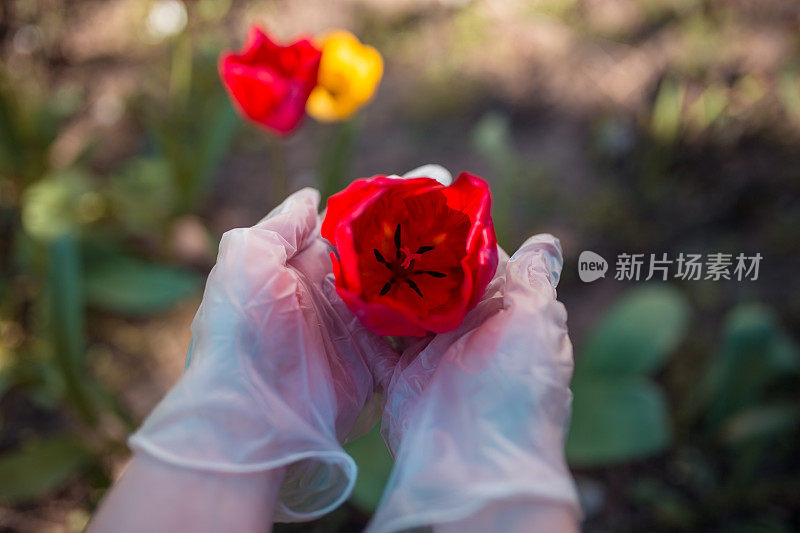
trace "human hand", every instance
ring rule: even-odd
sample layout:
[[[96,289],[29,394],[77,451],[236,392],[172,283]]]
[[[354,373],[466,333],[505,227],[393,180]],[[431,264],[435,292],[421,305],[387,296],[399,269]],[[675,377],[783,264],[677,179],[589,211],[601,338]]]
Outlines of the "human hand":
[[[309,520],[338,506],[349,494],[357,474],[354,462],[339,446],[354,429],[356,420],[373,391],[373,377],[367,361],[374,356],[383,361],[396,358],[387,342],[365,329],[335,294],[327,243],[319,237],[318,192],[310,188],[296,192],[254,227],[230,230],[222,238],[217,263],[208,278],[203,300],[192,325],[192,336],[186,373],[130,440],[131,448],[174,466],[225,474],[260,473],[287,467],[275,515],[277,521]]]
[[[376,377],[387,390],[381,432],[397,461],[369,532],[389,532],[427,525],[446,525],[472,518],[467,524],[483,527],[480,515],[490,512],[492,524],[498,508],[506,521],[515,519],[503,505],[513,502],[512,510],[522,520],[531,521],[530,509],[562,507],[574,526],[580,513],[576,493],[564,457],[564,439],[568,425],[572,396],[568,387],[573,368],[572,349],[567,333],[565,308],[556,299],[555,289],[563,262],[558,240],[548,234],[531,237],[509,260],[503,253],[497,273],[477,307],[469,313],[457,331],[424,338],[408,347],[394,366],[388,365]]]

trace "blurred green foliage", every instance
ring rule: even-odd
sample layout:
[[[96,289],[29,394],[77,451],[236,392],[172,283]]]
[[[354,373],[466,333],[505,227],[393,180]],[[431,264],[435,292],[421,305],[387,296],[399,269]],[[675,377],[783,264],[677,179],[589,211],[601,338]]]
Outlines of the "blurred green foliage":
[[[683,295],[673,288],[649,287],[629,292],[610,310],[589,335],[583,352],[576,355],[577,364],[572,383],[574,398],[572,423],[567,446],[567,455],[571,463],[578,465],[612,464],[654,454],[663,450],[672,441],[667,403],[661,388],[647,378],[660,368],[682,339],[685,332],[689,316],[688,306]]]
[[[200,292],[200,281],[197,275],[191,271],[153,262],[149,262],[117,253],[105,252],[93,253],[93,259],[86,270],[84,283],[87,302],[96,308],[132,316],[148,315],[169,309],[175,303]]]
[[[513,144],[510,120],[507,115],[497,112],[488,112],[476,123],[471,133],[472,146],[489,164],[492,170],[494,180],[493,193],[493,216],[495,229],[499,244],[508,250],[515,250],[525,237],[518,229],[527,225],[536,226],[553,213],[554,191],[547,172],[539,165],[524,158]]]
[[[800,352],[769,308],[759,304],[741,304],[733,309],[725,319],[717,344],[720,348],[697,373],[694,380],[695,395],[670,399],[690,415],[675,419],[675,433],[681,437],[674,445],[672,467],[682,474],[677,479],[643,480],[657,491],[644,502],[659,515],[664,526],[701,528],[727,521],[740,530],[789,531],[790,514],[781,519],[762,515],[764,509],[774,506],[790,512],[792,496],[800,489],[800,483],[792,469],[800,425],[800,398],[797,394],[798,371]],[[659,495],[672,494],[665,500]]]
[[[166,164],[169,170],[169,182],[173,188],[173,208],[180,213],[196,212],[208,191],[214,177],[228,151],[241,123],[218,79],[216,65],[218,50],[194,50],[189,32],[185,32],[178,37],[173,49],[168,82],[171,89],[166,97],[143,97],[134,103],[134,111],[145,119],[148,132],[153,136],[155,142],[154,161],[149,161],[151,165]]]
[[[88,358],[87,316],[97,310],[133,318],[164,311],[201,290],[201,276],[195,271],[166,262],[170,228],[179,217],[196,211],[211,187],[212,180],[240,124],[217,80],[214,55],[195,53],[187,36],[177,42],[170,71],[173,88],[166,101],[148,100],[139,113],[155,143],[150,151],[125,161],[106,175],[98,175],[81,153],[64,166],[54,166],[53,147],[63,127],[82,102],[72,94],[45,95],[36,77],[3,70],[0,77],[0,178],[3,258],[0,262],[0,333],[0,400],[28,403],[58,420],[65,430],[58,434],[36,428],[27,436],[5,433],[0,469],[0,501],[10,503],[26,502],[57,489],[80,471],[101,489],[108,485],[108,458],[124,450],[126,433],[137,424],[117,392],[97,378]],[[0,431],[13,431],[12,427],[5,428],[0,416]],[[126,429],[109,431],[109,424]]]
[[[0,460],[0,500],[12,503],[29,500],[59,487],[87,463],[91,461],[91,453],[75,438],[68,436],[59,436],[28,443],[17,451],[3,456]]]

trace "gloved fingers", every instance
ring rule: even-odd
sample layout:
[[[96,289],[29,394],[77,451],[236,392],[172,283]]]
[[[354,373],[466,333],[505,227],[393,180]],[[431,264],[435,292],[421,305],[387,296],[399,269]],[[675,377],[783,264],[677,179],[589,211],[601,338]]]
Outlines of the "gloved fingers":
[[[365,327],[361,322],[347,307],[336,291],[334,274],[329,274],[324,278],[322,285],[323,293],[341,322],[345,325],[344,329],[347,333],[347,341],[361,353],[376,385],[386,388],[388,384],[395,366],[400,356],[392,347],[386,338],[376,334]]]
[[[507,263],[509,256],[507,252],[498,244],[497,248],[498,250],[498,265]]]
[[[458,331],[434,337],[426,347],[407,361],[405,353],[395,373],[383,417],[382,433],[397,461],[384,498],[368,531],[387,532],[440,523],[471,516],[485,505],[522,498],[530,501],[561,503],[570,511],[577,508],[577,499],[563,455],[563,440],[569,417],[571,394],[568,387],[572,369],[572,350],[567,333],[565,308],[556,299],[555,288],[562,265],[560,243],[550,235],[537,235],[526,242],[503,267],[503,260],[480,303],[468,314]]]
[[[567,314],[563,305],[557,301],[555,287],[558,282],[563,262],[559,240],[548,234],[541,234],[529,238],[508,261],[505,282],[503,315],[493,318],[502,326],[501,343],[509,353],[526,354],[538,370],[541,380],[548,382],[556,388],[568,391],[574,364],[567,326]]]
[[[130,442],[131,447],[174,465],[223,473],[256,473],[287,466],[276,517],[287,522],[313,519],[335,508],[350,495],[356,476],[356,466],[337,441],[347,435],[373,385],[367,369],[352,371],[348,357],[338,357],[337,340],[330,338],[326,328],[331,323],[334,337],[341,338],[328,309],[318,314],[309,297],[321,300],[319,288],[308,294],[301,274],[280,268],[278,276],[266,275],[265,288],[245,301],[238,301],[240,290],[231,286],[244,276],[225,278],[210,291],[215,298],[223,299],[224,306],[206,296],[193,326],[193,362],[179,382]],[[267,288],[285,274],[294,279],[294,287]],[[265,251],[257,246],[243,246],[245,250]],[[226,297],[226,291],[237,291],[234,299]],[[281,291],[287,293],[283,302],[278,295]]]
[[[226,232],[221,239],[216,264],[209,275],[200,307],[192,324],[192,337],[199,342],[204,334],[229,338],[251,332],[259,335],[266,320],[271,316],[289,317],[289,312],[300,309],[297,299],[297,273],[286,267],[287,258],[296,251],[279,233],[259,226],[251,228],[238,228]]]
[[[458,328],[451,332],[420,338],[410,338],[398,360],[393,361],[376,372],[381,384],[387,392],[383,420],[382,434],[394,455],[404,428],[406,414],[412,410],[437,368],[441,359],[453,344],[503,309],[503,291],[505,284],[505,271],[508,255],[498,245],[499,259],[497,271],[475,308],[469,311]]]
[[[440,365],[441,361],[455,345],[462,345],[469,335],[503,310],[503,297],[502,290],[505,280],[501,275],[492,280],[481,300],[466,316],[459,328],[454,331],[418,339],[407,347],[400,358],[394,366],[388,385],[383,383],[387,392],[381,432],[392,454],[396,453],[408,422],[408,417],[414,410]],[[493,346],[497,346],[497,340],[489,335],[483,335]],[[464,353],[460,349],[452,352]],[[471,358],[469,354],[464,354],[467,358]],[[503,330],[501,326],[497,331]]]
[[[319,202],[319,194],[315,189],[306,188],[293,194],[257,224],[250,228],[236,228],[225,233],[221,240],[216,264],[209,275],[202,304],[195,321],[200,320],[207,315],[213,318],[221,314],[233,319],[263,308],[263,304],[283,300],[291,304],[296,285],[296,275],[286,268],[286,261],[294,256],[318,235],[319,222],[316,210]]]
[[[319,232],[319,217],[318,213],[320,198],[320,193],[315,189],[307,187],[292,194],[281,204],[274,209],[253,227],[253,229],[272,231],[279,235],[285,242],[288,257],[292,257],[296,253],[304,248],[311,238],[316,237]]]
[[[549,235],[537,235],[527,240],[513,258],[509,259],[505,251],[498,246],[499,258],[497,271],[477,305],[465,317],[462,323],[455,331],[437,335],[412,343],[403,353],[395,369],[391,385],[386,389],[393,393],[398,382],[414,381],[415,389],[421,389],[438,365],[438,361],[450,347],[466,334],[479,327],[503,309],[508,282],[507,268],[513,269],[511,285],[524,282],[529,289],[527,269],[531,265],[535,272],[542,272],[549,263],[556,271],[555,280],[560,272],[561,253],[558,240]],[[502,324],[498,332],[503,329]]]
[[[421,177],[426,177],[434,179],[444,185],[447,186],[451,185],[453,181],[452,174],[447,169],[440,165],[436,164],[427,164],[411,170],[403,174],[402,178],[407,179]]]
[[[506,252],[498,245],[499,260],[497,269],[492,279],[475,307],[468,312],[462,322],[456,330],[442,334],[434,335],[422,339],[415,337],[409,338],[404,349],[400,364],[403,368],[420,356],[425,359],[432,357],[439,357],[455,342],[470,331],[478,327],[498,312],[503,308],[503,292],[505,288],[506,266],[509,258]],[[431,371],[435,369],[436,361],[430,360],[423,365]]]
[[[288,260],[288,265],[299,272],[303,274],[308,281],[316,286],[321,286],[325,277],[332,274],[332,263],[330,257],[331,246],[326,240],[320,237],[314,237],[307,242],[305,247]]]
[[[506,292],[517,291],[528,292],[532,290],[550,293],[554,298],[563,263],[562,251],[559,240],[550,234],[538,234],[527,239],[508,261],[506,268]],[[544,287],[544,283],[549,284],[550,292]]]
[[[554,286],[558,279],[562,262],[560,244],[554,236],[543,234],[528,239],[507,263],[504,276],[496,276],[490,284],[483,298],[455,332],[436,336],[419,354],[404,354],[395,374],[390,392],[400,399],[389,406],[394,409],[402,410],[414,402],[437,370],[443,371],[442,364],[447,363],[446,368],[456,367],[478,376],[497,376],[498,382],[507,381],[505,386],[523,376],[534,376],[543,396],[553,396],[547,403],[554,405],[554,418],[561,424],[569,410],[570,395],[568,388],[573,368],[572,348],[568,335],[565,307],[556,300]]]

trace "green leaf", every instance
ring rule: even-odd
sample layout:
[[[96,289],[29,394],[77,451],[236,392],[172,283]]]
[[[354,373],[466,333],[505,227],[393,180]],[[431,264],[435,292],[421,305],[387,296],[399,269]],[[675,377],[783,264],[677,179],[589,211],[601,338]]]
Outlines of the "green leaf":
[[[685,332],[689,315],[688,306],[682,294],[675,289],[664,287],[647,287],[630,291],[618,301],[602,321],[590,333],[582,356],[577,359],[576,376],[603,374],[610,376],[647,374],[657,370],[682,339]]]
[[[113,255],[94,262],[87,268],[85,284],[87,302],[91,305],[104,310],[137,316],[166,310],[182,300],[198,292],[201,285],[200,277],[193,272],[165,265],[148,262],[122,255]]]
[[[738,306],[727,318],[722,341],[722,348],[713,360],[701,389],[699,404],[709,405],[709,418],[716,424],[736,412],[757,405],[775,380],[795,374],[800,363],[797,347],[780,327],[773,311],[758,303]]]
[[[55,239],[48,247],[48,271],[47,284],[49,304],[50,304],[48,322],[50,338],[58,370],[64,381],[69,398],[87,422],[94,422],[94,412],[85,389],[85,381],[87,373],[85,362],[85,350],[86,346],[84,314],[84,301],[82,287],[82,265],[76,238],[69,233]]]
[[[53,242],[48,249],[48,285],[51,309],[50,324],[56,348],[69,359],[69,366],[78,366],[82,364],[85,350],[83,300],[81,281],[81,261],[76,239],[67,234]]]
[[[393,461],[381,436],[379,429],[380,425],[376,424],[374,428],[368,433],[345,446],[345,450],[355,459],[358,467],[358,476],[351,499],[359,507],[366,512],[373,512],[377,506],[379,502],[393,466]]]
[[[671,435],[666,402],[660,389],[646,379],[633,377],[614,380],[581,381],[573,383],[574,396],[572,421],[566,448],[568,460],[573,464],[583,466],[598,466],[628,461],[645,457],[661,452],[670,443]]]
[[[13,452],[5,454],[0,458],[0,501],[9,504],[27,501],[61,487],[91,459],[90,455],[76,440],[63,436],[42,440],[34,441]]]

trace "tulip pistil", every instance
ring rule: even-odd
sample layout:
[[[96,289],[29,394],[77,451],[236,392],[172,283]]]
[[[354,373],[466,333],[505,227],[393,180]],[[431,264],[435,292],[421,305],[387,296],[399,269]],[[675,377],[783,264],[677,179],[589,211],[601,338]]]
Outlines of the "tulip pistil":
[[[395,260],[390,262],[386,260],[381,252],[376,247],[372,250],[377,261],[385,266],[391,271],[392,275],[389,281],[385,283],[379,293],[380,296],[387,294],[396,282],[402,281],[415,292],[418,296],[423,297],[423,293],[417,283],[410,278],[410,276],[417,275],[428,275],[437,278],[443,278],[447,275],[441,272],[430,270],[413,270],[415,262],[419,259],[422,254],[434,250],[435,246],[422,246],[418,248],[416,252],[412,253],[408,247],[402,246],[402,235],[401,224],[398,224],[395,231],[393,240],[395,248]]]

